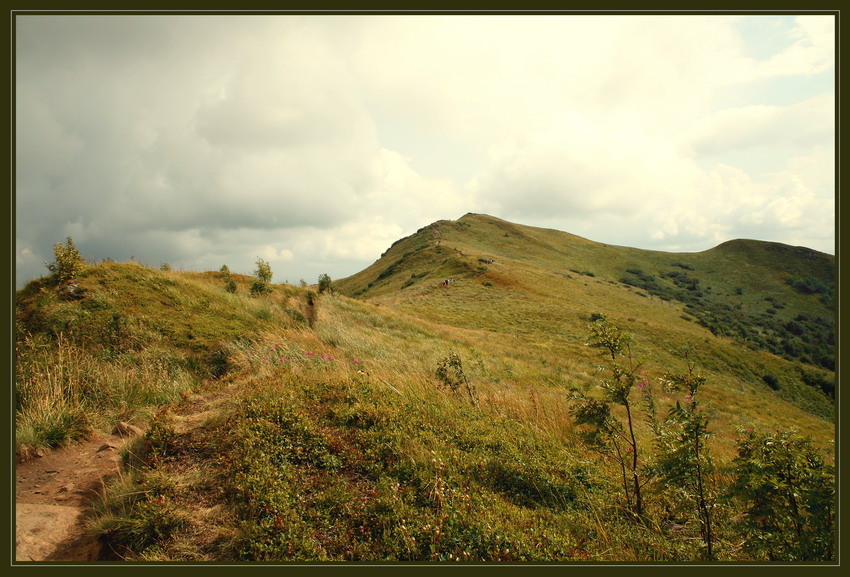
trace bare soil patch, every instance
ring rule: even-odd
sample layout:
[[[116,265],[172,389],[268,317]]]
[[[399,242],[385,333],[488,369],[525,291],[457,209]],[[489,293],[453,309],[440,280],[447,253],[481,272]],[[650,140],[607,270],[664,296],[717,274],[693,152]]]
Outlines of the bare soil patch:
[[[16,466],[16,561],[89,561],[99,559],[100,547],[96,537],[90,535],[86,529],[89,504],[99,494],[107,478],[119,472],[119,451],[125,440],[121,436],[100,434],[82,442],[49,452]]]

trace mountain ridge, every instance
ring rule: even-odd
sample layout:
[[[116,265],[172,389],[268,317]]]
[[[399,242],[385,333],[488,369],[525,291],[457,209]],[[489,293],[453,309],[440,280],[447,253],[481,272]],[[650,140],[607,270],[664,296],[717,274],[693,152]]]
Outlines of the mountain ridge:
[[[15,439],[19,459],[114,430],[116,422],[137,425],[143,432],[120,448],[121,471],[92,503],[92,528],[111,555],[133,561],[632,561],[832,559],[830,502],[836,429],[834,351],[832,261],[813,254],[747,240],[697,254],[663,254],[601,244],[557,231],[527,227],[481,215],[468,215],[457,221],[439,221],[395,242],[376,263],[350,278],[317,285],[273,284],[222,269],[203,272],[154,269],[135,262],[83,263],[69,281],[52,275],[31,282],[16,294]],[[771,467],[773,457],[749,452],[781,443],[808,471],[801,490],[808,513],[799,532],[781,511],[773,514],[769,536],[760,522],[758,503],[778,496],[751,493],[752,465]],[[700,453],[719,475],[704,478],[713,488],[708,500],[725,499],[713,512],[711,539],[701,527],[690,489],[668,476],[689,462],[678,433],[682,417],[700,420]],[[699,382],[698,397],[669,383]],[[764,550],[761,538],[778,534],[783,541]],[[642,506],[633,497],[632,486],[643,489]]]

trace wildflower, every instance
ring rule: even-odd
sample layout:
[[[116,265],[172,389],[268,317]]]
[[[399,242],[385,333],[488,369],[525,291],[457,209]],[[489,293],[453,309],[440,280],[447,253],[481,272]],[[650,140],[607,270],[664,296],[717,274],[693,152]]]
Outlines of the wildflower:
[[[357,359],[355,359],[352,361],[356,364],[358,364],[361,362]]]

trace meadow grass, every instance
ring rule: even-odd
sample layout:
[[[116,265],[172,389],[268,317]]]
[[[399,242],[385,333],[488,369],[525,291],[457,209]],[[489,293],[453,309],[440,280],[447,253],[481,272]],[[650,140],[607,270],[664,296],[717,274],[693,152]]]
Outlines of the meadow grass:
[[[337,284],[362,300],[335,293],[308,296],[309,287],[272,285],[270,295],[249,296],[250,277],[211,272],[156,271],[133,263],[87,266],[78,279],[83,298],[65,299],[46,281],[33,282],[18,293],[16,448],[23,457],[35,447],[54,446],[120,419],[143,422],[147,433],[124,452],[124,470],[97,502],[92,526],[123,558],[140,561],[560,561],[694,561],[705,557],[697,519],[683,512],[681,496],[656,477],[656,435],[647,410],[636,394],[633,408],[646,496],[646,515],[637,523],[622,492],[616,460],[585,443],[586,426],[575,424],[576,394],[603,401],[602,381],[611,375],[604,356],[588,345],[588,323],[600,313],[634,335],[631,354],[642,361],[640,376],[652,392],[659,420],[685,398],[661,388],[660,377],[685,368],[672,350],[689,343],[706,384],[699,390],[711,434],[705,445],[718,464],[711,479],[720,496],[715,516],[715,558],[724,561],[765,560],[764,553],[741,548],[748,504],[726,490],[736,479],[735,459],[742,431],[792,429],[811,437],[828,462],[832,462],[834,426],[831,400],[800,379],[805,364],[751,348],[696,323],[685,301],[667,300],[616,280],[624,269],[666,270],[679,260],[696,276],[723,261],[721,252],[762,249],[738,245],[687,257],[633,251],[478,217],[440,223],[439,246],[430,227],[396,243],[376,265]],[[448,386],[438,367],[451,357],[461,361],[468,388]],[[772,288],[788,299],[785,313],[804,300],[774,274]],[[732,292],[747,276],[712,283],[712,292]],[[624,408],[615,405],[612,417],[624,423]],[[226,290],[226,279],[236,282],[236,293]]]

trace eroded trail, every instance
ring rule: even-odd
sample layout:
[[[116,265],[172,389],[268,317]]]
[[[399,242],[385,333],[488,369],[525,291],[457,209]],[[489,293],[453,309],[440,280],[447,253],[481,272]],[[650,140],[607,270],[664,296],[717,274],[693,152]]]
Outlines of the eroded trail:
[[[90,561],[100,558],[99,542],[86,531],[86,521],[92,499],[96,498],[108,477],[119,472],[118,452],[125,439],[117,435],[98,435],[84,442],[46,453],[42,456],[16,466],[16,561]]]
[[[84,441],[51,451],[33,459],[16,465],[16,561],[96,561],[105,557],[98,539],[87,530],[87,522],[92,510],[91,504],[101,493],[106,482],[111,476],[120,474],[120,451],[125,442],[130,442],[133,432],[124,430],[123,434],[97,434]],[[192,429],[211,414],[211,410],[228,395],[225,389],[216,389],[188,399],[173,408],[179,429]]]

